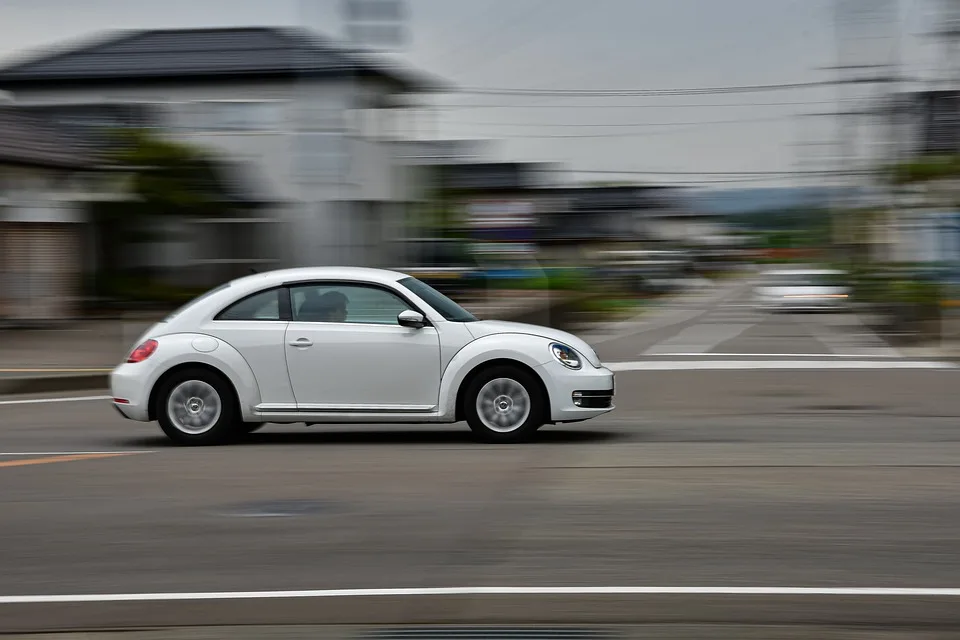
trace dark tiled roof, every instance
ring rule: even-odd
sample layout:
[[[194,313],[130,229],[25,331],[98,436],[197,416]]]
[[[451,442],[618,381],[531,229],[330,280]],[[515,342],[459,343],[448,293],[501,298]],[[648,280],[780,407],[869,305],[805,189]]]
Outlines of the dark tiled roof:
[[[443,82],[402,69],[383,58],[348,51],[319,35],[303,29],[271,27],[233,28],[155,30],[112,33],[92,42],[66,50],[55,51],[0,68],[0,86],[11,87],[18,85],[70,81],[102,81],[284,75],[313,73],[334,74],[360,73],[378,75],[398,83],[408,92],[443,90]]]
[[[85,147],[77,140],[61,131],[52,123],[38,117],[26,114],[14,106],[0,105],[0,164],[8,164],[76,168],[91,167],[94,160]]]

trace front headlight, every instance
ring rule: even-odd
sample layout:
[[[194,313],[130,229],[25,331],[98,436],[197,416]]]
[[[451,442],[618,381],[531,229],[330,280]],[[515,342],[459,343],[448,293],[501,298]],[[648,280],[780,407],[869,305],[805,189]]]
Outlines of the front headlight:
[[[563,365],[571,369],[577,370],[582,367],[582,363],[580,357],[575,350],[570,347],[560,343],[551,343],[550,350],[554,357]]]

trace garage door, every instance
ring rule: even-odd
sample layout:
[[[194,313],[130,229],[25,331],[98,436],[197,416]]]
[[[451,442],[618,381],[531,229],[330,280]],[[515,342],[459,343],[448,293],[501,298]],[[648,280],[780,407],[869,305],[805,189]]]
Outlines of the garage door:
[[[0,269],[3,273],[2,312],[8,318],[24,321],[44,321],[68,318],[73,315],[80,282],[79,248],[76,239],[77,228],[72,225],[64,225],[25,223],[2,223],[0,227]]]

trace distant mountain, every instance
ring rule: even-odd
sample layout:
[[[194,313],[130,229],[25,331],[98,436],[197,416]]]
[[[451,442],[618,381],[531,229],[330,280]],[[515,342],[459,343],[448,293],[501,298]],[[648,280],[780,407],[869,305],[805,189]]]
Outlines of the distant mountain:
[[[832,187],[786,187],[780,188],[765,188],[723,189],[701,189],[691,193],[692,204],[697,208],[714,215],[731,215],[769,210],[788,209],[799,207],[819,207],[828,205],[831,200],[844,192],[842,188]]]

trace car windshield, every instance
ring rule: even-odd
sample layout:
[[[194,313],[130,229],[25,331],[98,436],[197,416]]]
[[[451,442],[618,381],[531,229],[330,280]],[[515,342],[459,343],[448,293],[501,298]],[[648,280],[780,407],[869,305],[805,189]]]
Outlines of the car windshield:
[[[399,281],[400,284],[422,299],[446,320],[453,322],[476,322],[477,318],[448,297],[416,278],[409,277]]]

